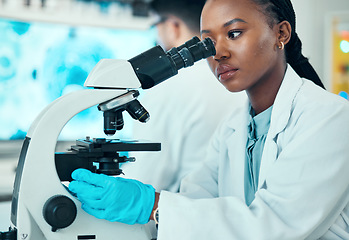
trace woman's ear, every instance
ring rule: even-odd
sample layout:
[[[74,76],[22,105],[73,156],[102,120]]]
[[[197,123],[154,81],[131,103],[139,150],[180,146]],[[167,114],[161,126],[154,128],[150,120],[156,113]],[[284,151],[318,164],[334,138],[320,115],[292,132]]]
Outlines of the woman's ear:
[[[285,46],[290,40],[291,36],[292,28],[289,22],[287,21],[283,21],[278,24],[278,40],[280,44],[282,42]]]

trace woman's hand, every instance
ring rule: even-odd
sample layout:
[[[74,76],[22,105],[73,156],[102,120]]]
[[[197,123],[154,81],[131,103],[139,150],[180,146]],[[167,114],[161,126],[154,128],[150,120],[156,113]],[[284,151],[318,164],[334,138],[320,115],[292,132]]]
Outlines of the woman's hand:
[[[111,221],[116,221],[128,224],[136,224],[134,223],[144,224],[148,222],[153,212],[155,200],[155,190],[151,185],[147,185],[135,180],[109,176],[102,174],[96,174],[84,169],[77,169],[72,174],[73,181],[69,184],[69,189],[72,193],[76,194],[77,198],[81,201],[83,210],[97,218],[104,219]]]

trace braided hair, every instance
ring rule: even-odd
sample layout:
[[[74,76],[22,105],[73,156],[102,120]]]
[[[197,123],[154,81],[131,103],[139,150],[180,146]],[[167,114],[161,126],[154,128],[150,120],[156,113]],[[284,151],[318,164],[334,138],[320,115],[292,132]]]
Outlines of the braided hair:
[[[286,55],[286,60],[292,67],[300,77],[306,78],[312,81],[320,87],[325,88],[318,75],[310,63],[309,64],[308,58],[304,57],[302,53],[302,43],[297,34],[295,30],[296,26],[296,18],[294,10],[292,4],[290,0],[250,0],[261,7],[268,19],[268,25],[273,26],[275,22],[279,23],[283,21],[287,21],[290,23],[292,30],[291,34],[291,38],[289,42],[285,47]]]

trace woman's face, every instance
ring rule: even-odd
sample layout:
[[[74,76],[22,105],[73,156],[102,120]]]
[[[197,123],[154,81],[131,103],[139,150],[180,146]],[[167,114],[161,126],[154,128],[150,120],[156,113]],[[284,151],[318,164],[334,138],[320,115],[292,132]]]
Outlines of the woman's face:
[[[202,12],[201,25],[201,31],[202,39],[208,37],[212,39],[216,48],[216,55],[207,59],[211,69],[217,78],[229,91],[234,92],[245,90],[249,91],[260,89],[266,89],[267,85],[272,83],[275,67],[280,61],[280,54],[278,54],[278,32],[275,26],[273,30],[268,24],[266,16],[261,12],[253,2],[245,0],[208,0]]]

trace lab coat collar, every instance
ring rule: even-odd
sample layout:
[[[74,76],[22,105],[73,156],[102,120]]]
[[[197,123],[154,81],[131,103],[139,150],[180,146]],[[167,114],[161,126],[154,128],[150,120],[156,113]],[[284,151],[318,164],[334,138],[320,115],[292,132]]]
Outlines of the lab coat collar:
[[[274,102],[273,107],[269,132],[270,137],[274,138],[277,134],[284,130],[285,126],[286,127],[290,117],[292,108],[292,105],[297,93],[300,89],[303,83],[302,79],[298,75],[289,64],[287,67],[285,75],[281,85]]]
[[[249,118],[249,110],[251,105],[247,97],[246,98],[244,102],[243,100],[240,106],[234,106],[236,107],[232,114],[230,116],[227,121],[227,126],[232,129],[235,130],[238,128],[240,128],[241,124],[243,124],[247,126],[247,122],[246,122]]]
[[[292,67],[288,65],[284,78],[281,85],[274,102],[273,107],[269,131],[266,139],[263,151],[261,162],[259,178],[258,184],[258,188],[267,188],[265,180],[271,165],[276,161],[278,154],[278,148],[276,140],[276,136],[285,129],[288,123],[291,116],[292,107],[294,100],[302,85],[303,81],[292,68]]]
[[[244,166],[245,152],[247,141],[247,126],[249,118],[249,114],[248,110],[250,105],[247,99],[242,106],[237,108],[232,114],[227,123],[227,126],[232,130],[226,132],[230,134],[225,140],[225,145],[228,150],[228,159],[230,159],[231,179],[232,194],[237,197],[244,201],[244,184],[239,184],[244,177]],[[240,169],[242,171],[236,171],[236,169]]]
[[[273,109],[271,115],[271,119],[270,126],[263,152],[259,178],[259,188],[264,185],[265,178],[270,165],[276,160],[277,154],[277,145],[275,141],[275,137],[286,128],[291,115],[292,105],[297,93],[302,85],[303,81],[288,64],[285,75],[278,92],[273,105]],[[226,140],[226,145],[228,148],[230,159],[242,159],[242,161],[234,161],[234,166],[238,169],[244,169],[244,163],[247,138],[247,127],[249,116],[250,102],[247,100],[244,105],[237,109],[231,116],[227,124],[228,127],[232,129],[231,134]],[[243,192],[244,194],[243,186],[240,186],[240,189],[237,188],[238,196],[244,199]],[[239,179],[243,179],[243,170],[239,173],[235,173],[236,183]]]

